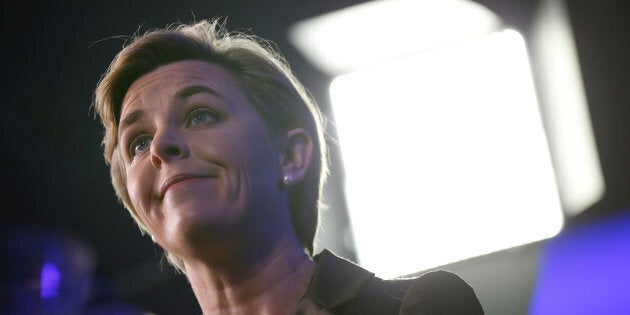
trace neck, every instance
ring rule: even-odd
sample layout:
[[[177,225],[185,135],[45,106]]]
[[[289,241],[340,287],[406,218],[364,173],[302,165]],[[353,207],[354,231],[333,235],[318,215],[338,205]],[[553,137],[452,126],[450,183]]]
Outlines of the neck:
[[[276,244],[265,256],[237,255],[230,261],[223,261],[219,263],[197,260],[184,261],[186,273],[196,297],[204,314],[290,314],[305,292],[316,264],[306,255],[297,240],[289,239]]]

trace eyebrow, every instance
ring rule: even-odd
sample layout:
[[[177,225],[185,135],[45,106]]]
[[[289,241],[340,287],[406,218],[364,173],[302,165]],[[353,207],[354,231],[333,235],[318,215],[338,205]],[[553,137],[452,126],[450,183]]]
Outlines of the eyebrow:
[[[173,98],[180,102],[196,94],[201,93],[208,93],[218,97],[222,98],[222,95],[215,90],[207,86],[201,85],[195,85],[186,87],[180,90],[175,93]],[[136,110],[128,114],[120,121],[119,130],[122,130],[136,122],[143,116],[143,110]]]
[[[207,86],[201,85],[196,85],[192,86],[189,86],[184,88],[180,90],[175,93],[174,98],[180,101],[182,101],[191,96],[200,93],[208,93],[214,95],[214,96],[222,98],[222,95],[215,90]]]
[[[143,115],[143,111],[141,110],[135,110],[137,111],[133,111],[126,115],[125,116],[121,121],[119,127],[119,131],[121,131],[127,127],[138,121]]]

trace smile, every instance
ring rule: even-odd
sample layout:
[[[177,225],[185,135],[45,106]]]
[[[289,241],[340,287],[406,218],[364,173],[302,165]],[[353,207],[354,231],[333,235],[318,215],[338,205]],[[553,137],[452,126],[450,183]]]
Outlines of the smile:
[[[160,190],[160,195],[159,199],[161,200],[163,199],[165,194],[168,190],[168,189],[174,185],[183,181],[194,179],[215,178],[215,176],[208,175],[190,174],[179,174],[169,178],[162,183]]]

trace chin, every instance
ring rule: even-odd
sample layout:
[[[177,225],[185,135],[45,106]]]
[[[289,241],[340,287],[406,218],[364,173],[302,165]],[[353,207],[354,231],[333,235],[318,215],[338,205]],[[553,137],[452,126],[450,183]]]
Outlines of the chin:
[[[177,253],[181,251],[189,251],[208,250],[215,251],[226,244],[230,243],[239,238],[234,233],[240,230],[235,226],[239,224],[230,220],[224,208],[218,211],[218,208],[208,209],[206,202],[206,207],[178,207],[176,213],[170,213],[166,218],[166,228],[164,237],[166,241],[165,249]]]

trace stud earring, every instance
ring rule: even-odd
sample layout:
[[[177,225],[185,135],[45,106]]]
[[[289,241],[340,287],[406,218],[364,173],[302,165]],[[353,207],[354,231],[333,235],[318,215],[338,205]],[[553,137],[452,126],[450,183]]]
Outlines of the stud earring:
[[[152,234],[151,237],[151,239],[155,244],[156,240],[155,242],[155,238]]]
[[[294,184],[294,181],[293,176],[288,174],[283,177],[282,182],[284,186],[290,186]]]

